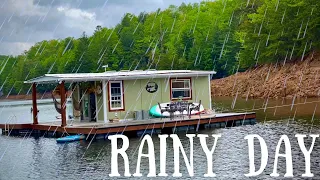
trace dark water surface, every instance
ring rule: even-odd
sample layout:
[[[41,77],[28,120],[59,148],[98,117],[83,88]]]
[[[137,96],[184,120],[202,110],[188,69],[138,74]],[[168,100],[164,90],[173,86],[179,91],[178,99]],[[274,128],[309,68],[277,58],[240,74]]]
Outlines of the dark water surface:
[[[292,148],[294,175],[294,179],[300,179],[305,169],[304,157],[294,136],[299,133],[304,134],[319,134],[320,106],[317,99],[306,99],[294,100],[301,105],[295,105],[291,107],[292,99],[288,100],[253,100],[237,99],[233,110],[231,108],[234,100],[231,98],[213,98],[213,106],[219,111],[238,111],[242,112],[251,111],[256,111],[258,123],[253,125],[221,129],[210,129],[204,130],[198,133],[205,134],[221,134],[222,136],[218,141],[213,159],[213,171],[218,177],[212,179],[249,179],[244,176],[249,171],[248,156],[248,148],[247,141],[243,138],[249,134],[258,134],[263,137],[267,144],[269,155],[268,164],[264,172],[259,176],[251,179],[274,179],[270,177],[273,169],[274,156],[277,143],[281,135],[285,134],[289,137]],[[0,180],[11,179],[112,179],[108,176],[111,170],[110,168],[111,150],[110,141],[106,141],[100,140],[92,143],[83,141],[65,144],[57,144],[54,138],[11,137],[5,136],[0,136]],[[207,166],[206,157],[202,149],[198,138],[194,138],[194,167],[195,177],[189,177],[184,161],[180,154],[180,171],[183,175],[182,179],[207,179],[202,176],[206,173]],[[130,138],[130,146],[127,151],[130,163],[130,174],[135,173],[137,157],[137,149],[140,144],[140,138]],[[315,179],[320,179],[320,140],[317,139],[311,157],[311,172],[315,174]],[[173,179],[173,156],[172,141],[169,137],[167,140],[167,157],[166,161],[167,172],[169,176],[165,179]],[[178,134],[188,157],[189,155],[189,140],[185,135],[185,131]],[[157,136],[153,136],[153,141],[155,146],[157,174],[159,171],[159,141]],[[142,158],[141,169],[143,175],[140,179],[150,179],[146,177],[149,165],[147,158]],[[285,159],[280,157],[280,161],[278,165],[279,179],[283,179],[285,172]],[[260,148],[256,145],[256,164],[260,166]],[[123,164],[123,160],[119,159],[119,171],[122,176],[124,171]],[[307,138],[305,143],[308,150],[311,144],[311,138]],[[206,141],[210,149],[213,144],[213,138],[211,138]],[[127,179],[125,176],[118,179]],[[163,179],[163,177],[157,177],[156,179]],[[1,115],[3,117],[8,117],[8,115]],[[282,146],[281,153],[285,149]],[[12,109],[10,113],[15,114]],[[2,117],[1,122],[5,122]],[[275,108],[275,106],[284,106],[280,107]]]

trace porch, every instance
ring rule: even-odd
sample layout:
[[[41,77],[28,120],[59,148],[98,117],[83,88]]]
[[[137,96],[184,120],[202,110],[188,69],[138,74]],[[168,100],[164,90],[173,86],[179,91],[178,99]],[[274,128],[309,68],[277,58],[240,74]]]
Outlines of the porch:
[[[68,121],[67,126],[61,127],[61,122],[57,121],[37,124],[0,124],[3,134],[12,135],[24,135],[22,136],[33,135],[51,137],[59,137],[70,134],[83,134],[88,137],[95,138],[98,136],[106,137],[107,135],[119,133],[133,136],[140,132],[145,133],[148,131],[162,133],[175,133],[179,128],[190,129],[197,131],[206,128],[220,128],[237,126],[255,123],[256,114],[252,112],[247,113],[224,113],[208,114],[194,115],[189,118],[186,116],[173,119],[167,118],[157,118],[145,120],[121,120],[117,122],[110,122],[106,123],[102,122],[90,122],[72,121]]]

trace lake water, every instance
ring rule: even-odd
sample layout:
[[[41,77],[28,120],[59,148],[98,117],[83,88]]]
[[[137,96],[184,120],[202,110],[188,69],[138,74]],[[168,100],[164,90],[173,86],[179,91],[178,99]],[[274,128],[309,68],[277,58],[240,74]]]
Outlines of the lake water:
[[[253,111],[257,112],[257,124],[230,128],[216,129],[208,129],[198,132],[204,134],[221,134],[222,136],[218,141],[213,159],[213,171],[218,177],[214,179],[249,179],[244,176],[249,171],[248,157],[248,150],[247,141],[243,138],[249,134],[258,134],[263,137],[267,144],[269,152],[268,164],[264,172],[260,176],[250,179],[271,179],[270,174],[272,173],[274,158],[274,152],[280,136],[284,134],[288,135],[292,148],[294,175],[294,179],[300,179],[305,170],[304,157],[298,145],[294,135],[299,133],[306,134],[313,133],[318,135],[319,131],[320,106],[318,98],[306,99],[298,99],[293,102],[300,104],[292,106],[292,99],[286,100],[268,100],[255,99],[246,101],[245,99],[237,99],[235,103],[233,98],[223,97],[213,98],[213,107],[219,111],[233,111],[246,112]],[[91,143],[84,141],[65,144],[57,144],[54,138],[11,137],[5,136],[0,136],[0,180],[11,179],[112,179],[108,176],[110,172],[110,154],[111,150],[110,141],[96,141]],[[194,138],[194,168],[195,176],[190,178],[181,155],[180,170],[183,175],[182,179],[204,179],[203,174],[206,173],[206,158],[203,152],[198,138]],[[30,104],[25,106],[0,107],[0,123],[9,121],[8,118],[16,116],[16,120],[9,120],[12,122],[31,122]],[[140,144],[140,138],[130,138],[130,148],[127,150],[129,158],[131,175],[135,172],[137,156],[137,149]],[[318,179],[320,178],[320,171],[319,167],[320,159],[320,141],[317,140],[311,155],[311,170]],[[40,112],[39,121],[50,121],[57,115],[52,104],[43,104],[39,106]],[[172,141],[168,137],[167,144],[167,172],[169,176],[165,179],[173,179],[173,158]],[[153,140],[155,147],[157,174],[159,171],[159,141],[157,136],[153,136]],[[185,148],[187,157],[189,153],[189,141],[184,132],[178,134],[180,139]],[[147,179],[148,169],[149,164],[146,158],[143,158],[141,166],[143,177],[138,179]],[[280,158],[278,171],[282,180],[285,171],[285,162],[284,158]],[[256,164],[260,164],[260,149],[258,145],[255,150]],[[119,158],[119,171],[123,176],[123,160]],[[308,149],[311,143],[311,138],[307,138],[305,144]],[[207,140],[208,147],[212,147],[213,143],[213,139]],[[163,177],[158,177],[154,179],[163,179]],[[119,179],[127,179],[124,176]]]

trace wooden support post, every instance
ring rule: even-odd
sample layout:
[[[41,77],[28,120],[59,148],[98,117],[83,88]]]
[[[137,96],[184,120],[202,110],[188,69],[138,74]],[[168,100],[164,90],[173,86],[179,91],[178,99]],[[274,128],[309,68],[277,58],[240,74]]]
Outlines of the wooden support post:
[[[59,86],[60,86],[60,91],[61,103],[60,101],[61,105],[61,118],[62,122],[61,123],[61,127],[65,127],[67,125],[66,120],[66,94],[65,89],[64,82],[63,80]]]
[[[36,92],[37,94],[36,89],[36,83],[33,83],[32,86],[32,104],[33,120],[33,124],[38,124],[38,114],[37,103],[37,99],[36,94],[37,96]]]

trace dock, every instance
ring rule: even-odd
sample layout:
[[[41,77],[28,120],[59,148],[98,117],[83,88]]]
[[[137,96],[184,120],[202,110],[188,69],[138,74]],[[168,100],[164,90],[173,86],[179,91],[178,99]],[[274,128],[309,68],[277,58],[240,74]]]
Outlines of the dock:
[[[36,124],[31,123],[29,124],[0,124],[0,128],[3,135],[18,136],[30,136],[57,137],[74,134],[83,134],[90,138],[105,137],[112,134],[116,134],[120,133],[129,136],[137,136],[149,133],[157,133],[168,134],[175,133],[183,129],[184,131],[193,130],[197,132],[199,130],[209,128],[221,128],[238,126],[251,124],[251,125],[256,123],[256,115],[253,111],[248,113],[222,113],[208,114],[194,115],[190,117],[185,116],[177,117],[173,119],[165,118],[154,118],[146,120],[122,120],[118,122],[111,122],[107,123],[101,122],[85,122],[68,120],[67,126],[61,127],[61,121],[48,122]]]

